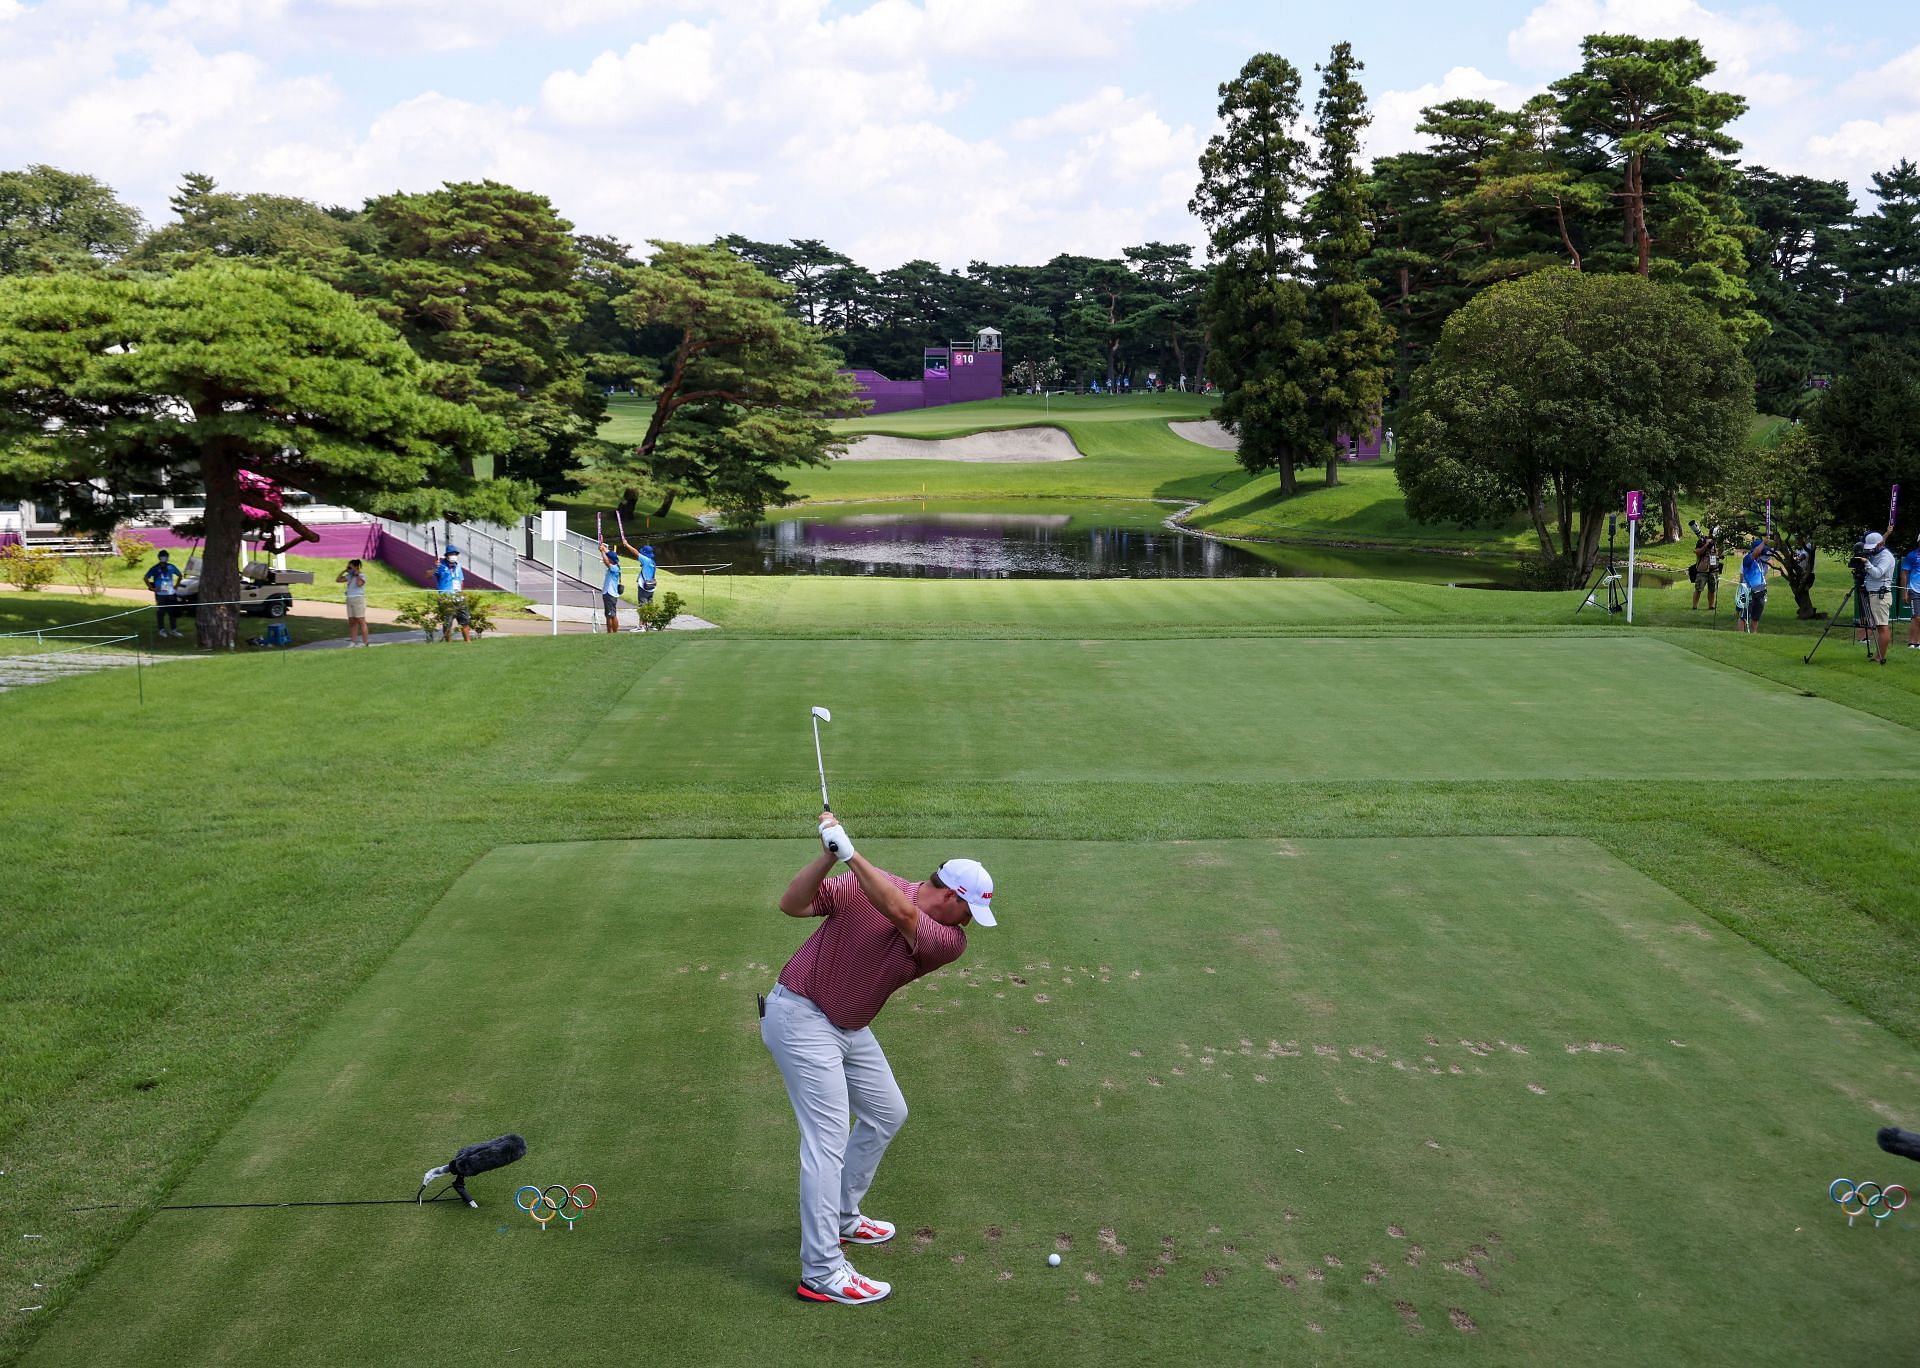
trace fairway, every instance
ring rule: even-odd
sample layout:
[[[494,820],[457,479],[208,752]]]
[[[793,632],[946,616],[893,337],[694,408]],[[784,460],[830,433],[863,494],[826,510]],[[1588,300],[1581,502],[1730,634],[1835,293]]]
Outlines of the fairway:
[[[482,1211],[442,1205],[157,1212],[28,1355],[30,1364],[839,1362],[884,1336],[890,1362],[1231,1362],[1302,1356],[1324,1361],[1753,1363],[1890,1359],[1920,1327],[1908,1292],[1920,1270],[1913,1215],[1851,1231],[1825,1192],[1833,1176],[1897,1177],[1872,1145],[1872,1117],[1920,1103],[1920,1055],[1582,839],[1127,842],[968,842],[995,870],[1006,906],[960,964],[899,994],[876,1023],[913,1110],[867,1206],[901,1224],[901,1239],[859,1260],[898,1289],[889,1305],[856,1314],[795,1301],[794,1125],[751,1007],[807,928],[771,908],[809,841],[602,842],[500,848],[471,868],[384,966],[309,1043],[169,1200],[179,1204],[411,1196],[419,1171],[464,1142],[519,1129],[530,1157],[473,1183]],[[518,1184],[593,1181],[603,1202],[577,1229],[540,1231],[510,1203]],[[873,842],[876,859],[911,875],[952,853],[948,843]]]
[[[1887,777],[1920,775],[1920,743],[1909,730],[1646,639],[1290,639],[1147,641],[928,641],[911,644],[693,640],[658,658],[561,768],[566,779],[639,784],[743,784],[807,778],[813,760],[805,708],[824,702],[837,717],[826,739],[829,772],[857,773],[862,782],[921,780],[931,765],[949,782],[1117,782],[1605,778],[1629,770],[1645,778],[1846,777],[1866,766]]]

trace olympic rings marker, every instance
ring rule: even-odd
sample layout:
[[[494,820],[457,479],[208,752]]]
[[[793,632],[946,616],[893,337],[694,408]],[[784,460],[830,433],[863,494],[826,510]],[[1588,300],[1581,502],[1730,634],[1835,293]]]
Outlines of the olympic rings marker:
[[[566,1221],[569,1231],[573,1224],[598,1203],[598,1192],[591,1183],[581,1182],[570,1188],[561,1184],[548,1185],[545,1189],[532,1185],[523,1186],[515,1192],[514,1201],[517,1208],[530,1215],[544,1231],[552,1220],[557,1218]]]
[[[1836,1178],[1829,1186],[1829,1198],[1843,1209],[1851,1228],[1855,1217],[1871,1215],[1876,1225],[1908,1205],[1909,1193],[1905,1186],[1897,1183],[1883,1186],[1872,1181],[1856,1182],[1847,1178]]]

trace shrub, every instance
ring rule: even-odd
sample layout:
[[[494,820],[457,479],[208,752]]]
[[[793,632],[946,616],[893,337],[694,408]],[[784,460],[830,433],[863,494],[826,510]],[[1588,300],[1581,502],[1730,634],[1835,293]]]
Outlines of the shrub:
[[[422,629],[429,641],[437,634],[443,639],[448,639],[456,625],[459,613],[464,608],[469,619],[468,626],[476,635],[483,635],[495,626],[491,613],[492,600],[470,593],[448,594],[421,592],[406,596],[399,601],[397,617],[401,624]]]
[[[636,610],[637,616],[642,625],[650,630],[661,630],[667,627],[684,607],[684,600],[679,594],[669,591],[654,602],[638,606]]]
[[[98,599],[104,592],[107,577],[108,567],[104,557],[83,555],[65,558],[66,571],[72,582],[81,586],[88,597]]]
[[[22,592],[33,592],[52,582],[59,570],[60,558],[56,553],[40,548],[30,547],[21,542],[14,542],[0,547],[0,581],[13,585]]]
[[[114,554],[119,557],[127,569],[137,569],[152,547],[152,542],[132,531],[122,531],[115,534],[112,541]]]

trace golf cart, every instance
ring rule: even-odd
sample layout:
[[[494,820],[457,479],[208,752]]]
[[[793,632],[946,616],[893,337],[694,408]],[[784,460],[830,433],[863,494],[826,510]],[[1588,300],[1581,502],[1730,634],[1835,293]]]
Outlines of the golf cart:
[[[281,618],[290,611],[293,600],[287,585],[314,583],[314,572],[302,570],[276,570],[269,563],[256,561],[246,565],[241,569],[240,610],[243,614]],[[201,579],[198,557],[189,557],[186,577],[182,579],[176,593],[176,602],[183,607],[197,605]]]

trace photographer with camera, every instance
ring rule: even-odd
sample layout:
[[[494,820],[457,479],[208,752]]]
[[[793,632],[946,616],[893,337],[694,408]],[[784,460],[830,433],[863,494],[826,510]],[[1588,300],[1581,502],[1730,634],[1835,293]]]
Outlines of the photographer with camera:
[[[1869,532],[1855,548],[1849,563],[1854,572],[1861,628],[1870,651],[1884,667],[1891,637],[1890,622],[1891,591],[1896,562],[1881,533]]]
[[[1718,581],[1721,575],[1722,559],[1719,540],[1721,531],[1717,526],[1710,531],[1703,529],[1697,521],[1689,520],[1689,526],[1696,536],[1693,564],[1688,568],[1687,574],[1694,586],[1692,608],[1697,610],[1704,589],[1710,611],[1716,610]]]
[[[1755,538],[1748,552],[1741,558],[1741,577],[1736,602],[1736,609],[1743,631],[1755,635],[1765,607],[1768,592],[1767,575],[1774,554],[1764,534]]]
[[[1905,596],[1910,615],[1909,620],[1908,649],[1920,649],[1920,536],[1916,536],[1914,547],[1901,559],[1899,567],[1903,575]]]

